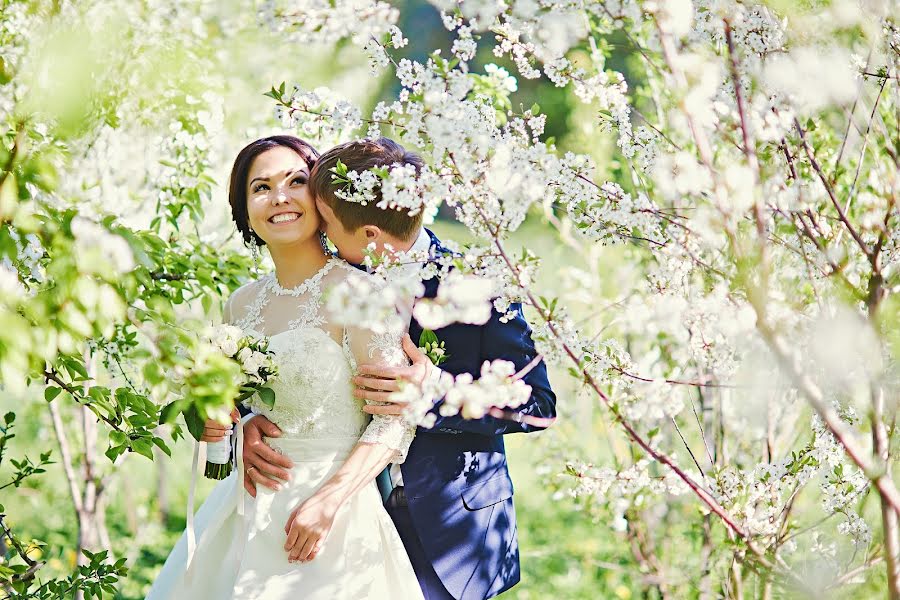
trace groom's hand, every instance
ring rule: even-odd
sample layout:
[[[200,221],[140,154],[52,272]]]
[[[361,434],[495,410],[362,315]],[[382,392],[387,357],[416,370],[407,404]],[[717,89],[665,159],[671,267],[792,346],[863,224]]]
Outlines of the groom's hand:
[[[272,448],[264,441],[263,437],[278,437],[282,434],[277,426],[262,415],[257,415],[244,423],[243,436],[244,487],[252,497],[256,498],[256,485],[263,485],[275,491],[280,489],[279,479],[285,481],[290,479],[289,471],[293,465],[292,461]]]
[[[401,399],[391,397],[392,392],[398,391],[404,383],[411,383],[420,387],[432,370],[436,368],[429,359],[413,342],[408,334],[403,337],[402,345],[405,352],[411,361],[411,365],[400,367],[381,366],[364,364],[359,367],[357,376],[352,379],[355,386],[354,396],[361,399],[389,403],[383,406],[377,405],[364,405],[363,410],[369,414],[392,415],[399,415],[403,413],[407,402]]]

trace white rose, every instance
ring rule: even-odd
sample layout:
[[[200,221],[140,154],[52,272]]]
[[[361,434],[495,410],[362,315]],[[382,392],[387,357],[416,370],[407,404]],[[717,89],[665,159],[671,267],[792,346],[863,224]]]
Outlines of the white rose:
[[[238,351],[238,345],[237,340],[231,338],[227,338],[223,340],[220,340],[218,345],[220,349],[225,355],[229,357],[233,357]]]
[[[237,358],[241,363],[243,371],[248,374],[253,375],[257,373],[259,368],[252,349],[245,347],[238,352]]]

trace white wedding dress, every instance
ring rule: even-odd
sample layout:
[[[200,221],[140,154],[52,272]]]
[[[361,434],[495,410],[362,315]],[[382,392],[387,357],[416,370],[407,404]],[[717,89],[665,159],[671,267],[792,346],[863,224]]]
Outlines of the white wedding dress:
[[[194,600],[272,600],[415,599],[423,597],[403,545],[374,482],[359,491],[340,508],[320,554],[308,563],[288,563],[285,526],[293,509],[313,494],[340,466],[357,442],[384,444],[397,452],[397,462],[402,462],[416,429],[397,417],[370,417],[362,411],[363,401],[353,398],[351,378],[358,363],[407,364],[398,335],[376,335],[367,330],[331,325],[323,308],[323,294],[349,277],[370,277],[334,257],[321,270],[295,289],[282,289],[273,273],[237,289],[226,305],[225,320],[253,335],[269,337],[279,373],[271,383],[277,399],[271,411],[256,399],[249,403],[255,412],[263,414],[280,427],[283,436],[266,441],[293,461],[292,477],[277,493],[258,485],[255,500],[243,488],[240,468],[216,485],[195,516],[196,549],[188,562],[188,531],[184,533],[167,559],[147,598],[151,600],[187,599]]]

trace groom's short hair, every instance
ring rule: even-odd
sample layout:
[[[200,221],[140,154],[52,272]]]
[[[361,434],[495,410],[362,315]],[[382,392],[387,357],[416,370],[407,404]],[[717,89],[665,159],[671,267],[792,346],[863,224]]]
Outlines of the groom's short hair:
[[[330,207],[346,229],[354,231],[365,225],[373,225],[401,240],[410,240],[420,229],[423,222],[423,215],[421,211],[412,217],[404,210],[378,208],[377,204],[381,199],[380,188],[376,188],[376,201],[365,205],[339,198],[335,193],[342,185],[332,181],[332,170],[339,161],[345,165],[348,171],[362,172],[372,168],[389,167],[396,164],[413,166],[418,175],[424,164],[422,158],[389,138],[382,137],[377,139],[366,139],[344,143],[333,147],[318,158],[311,174],[309,184],[312,194]]]

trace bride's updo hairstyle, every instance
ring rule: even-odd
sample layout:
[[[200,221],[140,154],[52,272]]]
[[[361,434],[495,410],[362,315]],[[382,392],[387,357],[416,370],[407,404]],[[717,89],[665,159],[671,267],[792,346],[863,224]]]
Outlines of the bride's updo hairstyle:
[[[229,200],[233,220],[242,236],[245,244],[265,245],[264,241],[250,229],[247,205],[247,180],[251,166],[256,157],[267,151],[280,146],[288,148],[294,151],[303,159],[311,172],[320,153],[307,142],[297,137],[286,135],[275,135],[256,140],[250,143],[239,152],[234,162],[230,176],[229,191]]]

